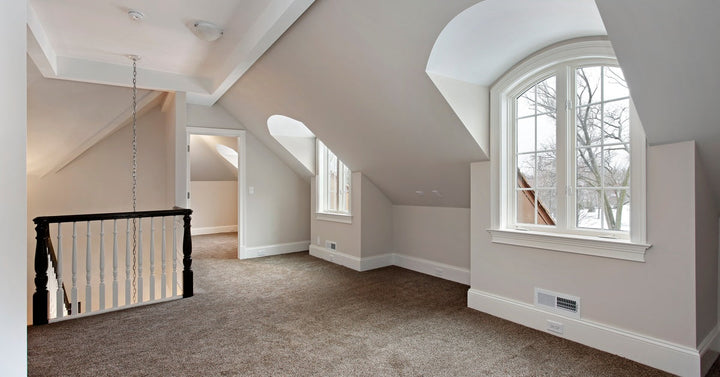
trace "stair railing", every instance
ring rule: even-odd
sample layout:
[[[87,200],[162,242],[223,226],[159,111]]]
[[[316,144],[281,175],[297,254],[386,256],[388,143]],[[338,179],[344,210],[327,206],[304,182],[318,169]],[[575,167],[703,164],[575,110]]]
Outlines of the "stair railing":
[[[33,295],[33,325],[40,325],[61,319],[102,313],[134,306],[180,298],[179,294],[184,298],[193,296],[191,221],[192,210],[175,207],[171,210],[109,213],[37,217],[34,221],[36,228],[36,244],[34,264],[36,290]],[[71,270],[71,292],[68,300],[64,280],[64,234],[70,230],[61,226],[66,223],[72,223]],[[180,218],[182,223],[182,281],[178,281],[177,229],[180,225]],[[78,267],[85,267],[85,285],[84,306],[80,306],[78,286]],[[48,268],[53,268],[57,283],[57,290],[52,297],[48,291]],[[78,247],[78,224],[85,224],[86,248]],[[112,223],[112,241],[105,237],[105,223]],[[105,273],[106,267],[112,270],[112,285],[106,285]],[[52,248],[51,227],[56,231],[58,243],[57,248]],[[121,267],[119,261],[122,251],[124,245],[124,279],[120,277]],[[112,262],[105,261],[105,249],[112,249]],[[149,236],[143,236],[143,223],[150,223]],[[158,247],[160,251],[161,262],[159,272],[155,262]],[[54,319],[50,314],[51,300],[57,308]],[[158,243],[156,227],[157,222],[161,223],[161,234]],[[167,274],[169,253],[172,264],[170,278]],[[99,239],[92,237],[92,228],[99,229]],[[172,233],[167,230],[167,218],[171,219]],[[145,272],[142,267],[149,261],[149,269]],[[149,255],[144,254],[145,248],[149,248]],[[126,227],[118,232],[118,225]],[[123,281],[125,290],[119,290]],[[168,240],[171,246],[169,251],[167,246]],[[111,301],[105,299],[109,294]],[[81,258],[84,250],[85,258]],[[93,243],[100,247],[94,248]]]

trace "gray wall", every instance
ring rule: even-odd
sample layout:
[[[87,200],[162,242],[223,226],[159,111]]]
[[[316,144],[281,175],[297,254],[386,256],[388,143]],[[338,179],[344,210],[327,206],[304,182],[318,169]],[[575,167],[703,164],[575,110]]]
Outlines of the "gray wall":
[[[647,159],[647,228],[648,240],[653,246],[648,250],[645,263],[636,262],[491,243],[487,230],[490,226],[490,162],[481,162],[472,164],[471,257],[471,282],[472,288],[510,299],[532,304],[534,286],[581,297],[582,303],[582,318],[691,347],[696,347],[694,228],[691,221],[694,217],[694,150],[692,142],[649,147]]]
[[[396,253],[446,264],[464,269],[470,269],[470,209],[466,208],[425,207],[411,206],[393,206],[394,242]]]
[[[298,175],[256,138],[251,134],[247,134],[247,185],[254,188],[254,194],[247,194],[247,247],[270,245],[293,242],[308,241],[310,233],[310,203],[308,199],[310,192],[309,182]]]
[[[714,194],[709,184],[702,161],[699,160],[699,155],[696,149],[695,158],[695,216],[694,220],[695,230],[696,304],[697,317],[696,340],[698,346],[715,326],[718,318],[717,308],[718,294],[718,209]]]
[[[394,252],[393,233],[393,207],[390,201],[366,176],[362,176],[361,181],[362,201],[361,206],[362,210],[361,227],[361,242],[362,257],[368,257],[376,255],[380,255]]]
[[[4,340],[0,344],[0,363],[6,376],[23,376],[27,374],[27,343],[25,313],[26,309],[25,292],[17,287],[22,287],[26,279],[26,261],[24,255],[26,240],[27,206],[26,187],[26,66],[25,62],[26,54],[26,19],[27,1],[2,2],[0,17],[0,43],[3,47],[3,68],[0,72],[0,80],[3,84],[0,90],[0,110],[2,111],[4,124],[0,129],[0,137],[5,144],[0,151],[0,179],[3,183],[0,187],[1,194],[0,209],[4,219],[0,231],[0,236],[3,241],[5,251],[0,254],[0,276],[5,277],[5,284],[0,285],[0,300],[2,304],[0,328]]]

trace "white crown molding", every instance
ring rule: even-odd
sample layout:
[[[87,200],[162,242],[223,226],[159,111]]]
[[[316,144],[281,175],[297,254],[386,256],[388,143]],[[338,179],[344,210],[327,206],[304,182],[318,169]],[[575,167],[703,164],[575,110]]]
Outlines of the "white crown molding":
[[[138,88],[149,90],[183,92],[187,93],[187,103],[207,106],[211,106],[221,98],[234,84],[282,35],[312,4],[315,0],[273,0],[245,35],[240,43],[225,60],[221,67],[204,67],[207,74],[195,75],[184,75],[156,70],[144,69],[140,63],[138,67]],[[32,36],[29,40],[28,52],[44,77],[48,78],[118,86],[129,87],[130,60],[126,65],[95,61],[58,54],[32,7],[28,6],[28,27]]]

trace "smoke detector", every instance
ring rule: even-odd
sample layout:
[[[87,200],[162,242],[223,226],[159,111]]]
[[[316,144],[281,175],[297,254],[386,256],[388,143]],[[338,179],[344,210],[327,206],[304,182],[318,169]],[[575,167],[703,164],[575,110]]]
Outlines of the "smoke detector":
[[[132,10],[132,9],[128,11],[128,16],[134,21],[141,21],[145,16],[143,13],[137,10]]]

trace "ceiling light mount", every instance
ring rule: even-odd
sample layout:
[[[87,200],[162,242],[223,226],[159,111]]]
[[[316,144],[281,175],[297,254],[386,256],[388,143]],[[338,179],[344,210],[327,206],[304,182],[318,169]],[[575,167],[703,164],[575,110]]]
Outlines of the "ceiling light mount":
[[[143,20],[145,16],[144,13],[140,12],[141,11],[131,9],[131,10],[128,11],[128,16],[134,21],[139,21]]]
[[[129,54],[125,56],[130,60],[134,62],[136,62],[142,59],[141,56],[137,55]]]
[[[192,26],[191,31],[200,39],[210,42],[214,41],[220,38],[223,34],[223,29],[217,25],[213,23],[206,21],[196,21]]]

